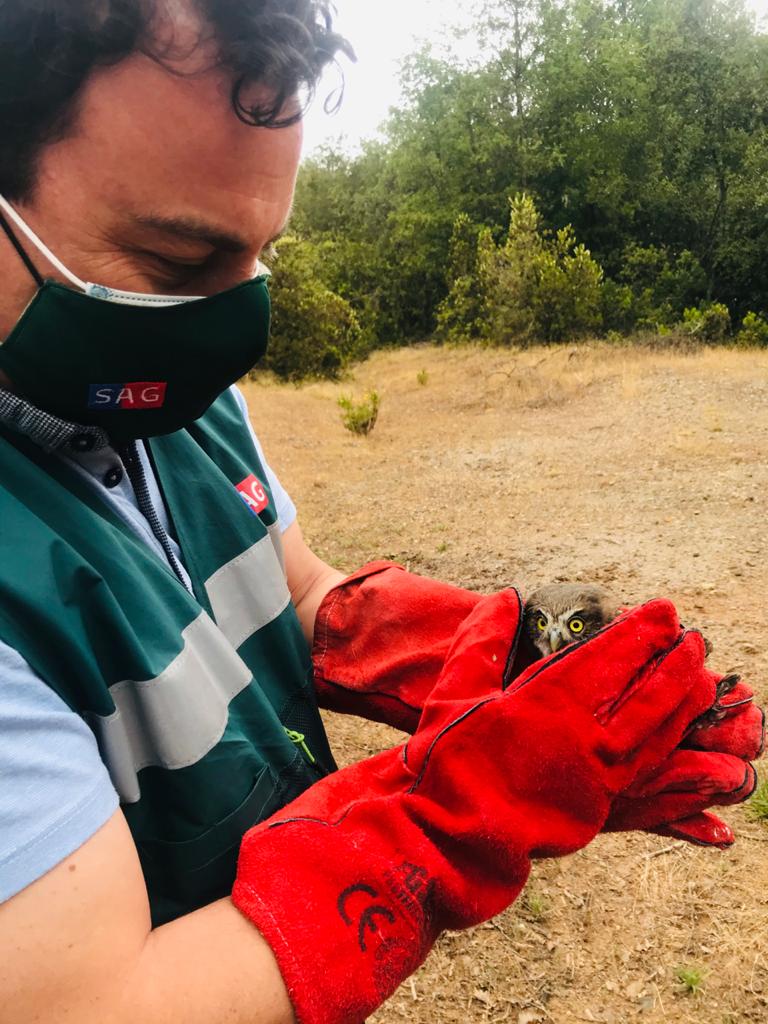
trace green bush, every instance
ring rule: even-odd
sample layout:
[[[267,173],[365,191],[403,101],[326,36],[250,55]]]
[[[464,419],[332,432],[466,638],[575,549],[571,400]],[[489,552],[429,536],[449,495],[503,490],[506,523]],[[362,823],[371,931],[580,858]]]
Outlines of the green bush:
[[[526,344],[537,339],[533,302],[535,279],[533,264],[540,254],[538,231],[538,215],[535,222],[529,225],[518,223],[515,230],[511,228],[506,244],[500,247],[496,245],[490,229],[486,228],[481,231],[478,241],[478,286],[483,295],[483,303],[478,321],[479,335],[495,344]]]
[[[700,994],[703,988],[706,978],[706,970],[700,967],[693,965],[681,965],[675,969],[675,976],[680,986],[682,994],[689,996],[696,996]]]
[[[685,333],[708,343],[722,343],[730,333],[731,327],[731,320],[729,310],[725,305],[718,303],[705,303],[697,307],[692,307],[684,309],[683,318],[679,328]]]
[[[343,395],[338,398],[337,402],[342,412],[342,421],[346,429],[355,434],[366,436],[370,434],[375,427],[378,417],[381,401],[379,393],[375,390],[370,390],[361,401],[356,402],[349,396]]]
[[[768,322],[761,316],[751,311],[747,313],[742,322],[742,326],[736,337],[736,341],[739,346],[746,347],[768,347]]]
[[[282,378],[295,381],[311,377],[336,379],[351,362],[362,357],[366,349],[356,313],[346,300],[329,289],[320,278],[319,257],[311,243],[290,237],[281,240],[270,288],[272,299],[272,330],[267,355],[259,367],[271,370]]]
[[[554,244],[540,257],[538,285],[534,297],[534,307],[538,334],[544,341],[560,341],[597,332],[602,328],[602,299],[603,271],[583,245],[577,245],[572,229],[568,227],[556,233]]]
[[[571,226],[563,228],[554,235],[544,229],[534,202],[528,194],[519,194],[510,200],[511,212],[508,235],[503,245],[497,246],[488,230],[481,232],[478,242],[478,292],[484,304],[480,320],[481,332],[491,342],[525,344],[538,341],[555,342],[596,332],[602,327],[602,305],[603,271],[585,247],[578,244]]]
[[[634,310],[634,293],[629,285],[619,283],[607,277],[603,282],[601,293],[601,314],[603,326],[608,335],[625,335],[631,332],[635,325],[636,321]]]
[[[466,214],[462,214],[455,220],[450,244],[446,278],[448,293],[439,305],[437,311],[436,338],[448,341],[466,341],[478,335],[482,306],[482,298],[477,271],[478,257],[478,231]]]
[[[622,267],[618,279],[631,290],[632,298],[631,308],[627,311],[629,322],[624,329],[635,329],[656,331],[663,327],[670,328],[683,317],[685,308],[692,307],[706,290],[707,277],[700,263],[691,251],[685,250],[673,257],[667,248],[633,244],[626,247],[622,256]]]

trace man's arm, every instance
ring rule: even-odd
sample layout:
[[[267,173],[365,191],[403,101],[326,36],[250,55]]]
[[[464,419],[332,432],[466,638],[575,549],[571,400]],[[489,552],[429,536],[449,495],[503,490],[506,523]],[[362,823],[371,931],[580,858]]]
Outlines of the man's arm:
[[[135,847],[123,815],[119,812],[73,855],[3,905],[0,910],[0,1024],[35,1021],[39,1024],[180,1024],[292,1024],[295,1018],[273,954],[256,929],[225,899],[152,932],[146,890]]]
[[[308,642],[312,645],[317,612],[326,594],[344,580],[344,574],[334,569],[313,553],[306,543],[298,523],[294,521],[282,535],[288,586],[305,636]]]

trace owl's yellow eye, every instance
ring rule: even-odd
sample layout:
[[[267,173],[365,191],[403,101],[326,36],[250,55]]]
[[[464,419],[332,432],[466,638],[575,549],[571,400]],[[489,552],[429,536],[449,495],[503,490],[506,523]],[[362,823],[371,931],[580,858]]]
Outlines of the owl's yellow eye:
[[[569,621],[569,629],[574,635],[578,635],[584,632],[585,624],[583,620],[579,618],[574,618]]]
[[[547,621],[545,617],[539,616],[536,623],[539,632],[544,632],[547,627]]]

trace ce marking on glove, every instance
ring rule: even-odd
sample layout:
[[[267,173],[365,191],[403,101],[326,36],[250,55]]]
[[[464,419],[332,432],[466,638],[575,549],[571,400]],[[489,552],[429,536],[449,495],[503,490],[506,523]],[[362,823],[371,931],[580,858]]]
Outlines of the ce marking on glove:
[[[357,918],[358,932],[358,942],[360,949],[363,953],[367,953],[366,933],[378,934],[377,918],[385,919],[391,924],[395,923],[395,915],[388,907],[374,902],[366,903],[355,901],[361,903]],[[345,889],[340,895],[337,902],[338,912],[346,925],[353,926],[355,922],[348,909],[354,898],[358,895],[363,895],[374,901],[380,898],[380,894],[372,887],[364,883],[357,883]]]

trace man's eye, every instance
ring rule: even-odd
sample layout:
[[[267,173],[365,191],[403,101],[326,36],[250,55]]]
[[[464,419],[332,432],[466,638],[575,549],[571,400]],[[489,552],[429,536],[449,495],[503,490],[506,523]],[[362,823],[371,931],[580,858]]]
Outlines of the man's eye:
[[[204,269],[209,261],[210,257],[194,260],[184,260],[174,259],[154,253],[146,253],[154,269],[159,272],[165,281],[181,284],[192,279]]]
[[[185,261],[173,260],[166,257],[159,256],[157,259],[159,263],[170,271],[181,274],[188,273],[194,273],[200,270],[205,264],[206,260],[198,261]]]

